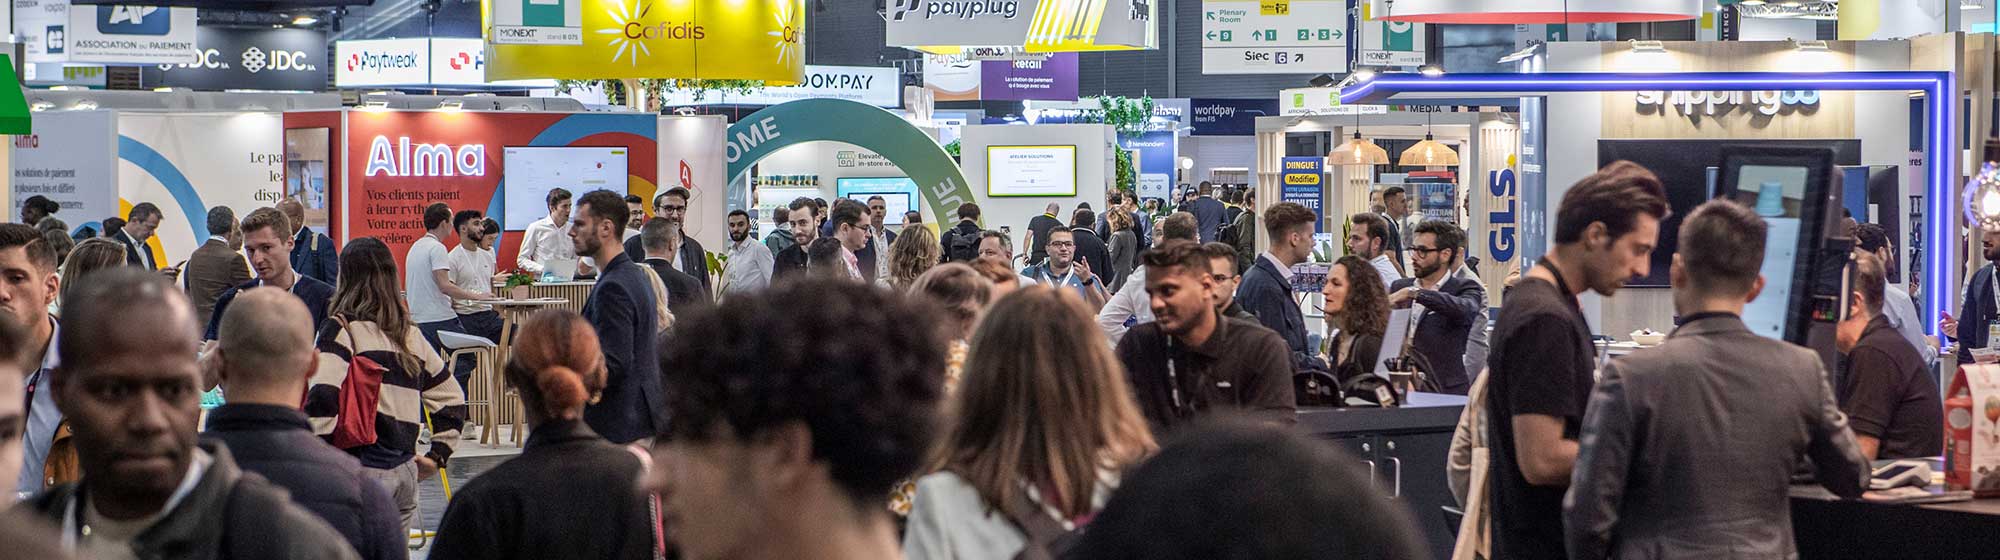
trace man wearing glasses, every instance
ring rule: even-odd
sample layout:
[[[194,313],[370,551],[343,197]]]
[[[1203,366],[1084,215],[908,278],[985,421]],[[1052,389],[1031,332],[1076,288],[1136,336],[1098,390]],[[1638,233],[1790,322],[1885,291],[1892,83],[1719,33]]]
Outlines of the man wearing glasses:
[[[1235,301],[1235,292],[1241,281],[1241,276],[1237,268],[1237,256],[1234,246],[1217,241],[1201,245],[1202,252],[1210,261],[1210,274],[1217,286],[1215,296],[1217,309],[1224,317],[1256,322],[1258,318]]]
[[[673,267],[699,280],[704,293],[713,294],[705,250],[693,237],[688,235],[684,230],[690,196],[690,191],[682,187],[674,187],[654,198],[654,209],[656,217],[667,219],[680,234],[681,244],[673,259]],[[644,255],[644,249],[639,236],[625,238],[624,243],[627,254]]]
[[[1414,333],[1409,337],[1411,354],[1427,363],[1426,371],[1436,392],[1462,395],[1467,393],[1472,381],[1463,361],[1469,335],[1475,321],[1483,322],[1485,291],[1478,283],[1453,275],[1462,256],[1465,239],[1463,231],[1447,221],[1431,220],[1418,225],[1407,249],[1416,277],[1396,280],[1389,285],[1391,305],[1398,309],[1412,309],[1417,320]],[[1401,354],[1400,350],[1385,350],[1384,356]]]

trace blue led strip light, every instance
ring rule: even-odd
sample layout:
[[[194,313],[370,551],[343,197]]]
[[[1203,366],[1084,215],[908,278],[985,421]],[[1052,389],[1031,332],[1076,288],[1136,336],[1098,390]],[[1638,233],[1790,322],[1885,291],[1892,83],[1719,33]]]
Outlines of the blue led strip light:
[[[1925,332],[1934,335],[1941,311],[1950,309],[1957,290],[1948,256],[1956,254],[1951,233],[1955,220],[1951,210],[1957,188],[1954,174],[1958,149],[1950,140],[1956,112],[1956,77],[1950,72],[1908,71],[1900,72],[1836,72],[1814,73],[1765,72],[1733,72],[1654,74],[1602,73],[1450,74],[1434,78],[1411,75],[1383,75],[1341,93],[1343,104],[1386,103],[1397,94],[1529,94],[1664,90],[1748,90],[1807,89],[1823,91],[1920,91],[1926,96],[1928,141],[1926,147],[1928,221],[1925,233],[1924,308]]]

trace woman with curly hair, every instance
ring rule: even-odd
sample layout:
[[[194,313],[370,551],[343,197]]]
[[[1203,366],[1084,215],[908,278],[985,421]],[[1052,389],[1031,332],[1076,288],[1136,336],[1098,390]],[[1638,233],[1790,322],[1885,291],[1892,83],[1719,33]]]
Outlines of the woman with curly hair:
[[[531,431],[521,455],[474,479],[453,496],[440,524],[432,558],[530,559],[568,557],[573,558],[636,559],[651,558],[656,546],[650,520],[649,499],[639,487],[646,468],[639,453],[608,441],[590,429],[582,420],[583,408],[605,388],[607,372],[595,329],[580,315],[567,309],[536,312],[522,327],[503,374],[508,386],[518,390]]]
[[[889,286],[898,290],[907,290],[915,280],[942,260],[942,246],[936,237],[927,227],[906,228],[889,247],[890,270]]]
[[[1343,380],[1357,374],[1372,372],[1380,359],[1382,340],[1388,322],[1389,308],[1386,290],[1376,269],[1368,261],[1350,254],[1336,261],[1329,272],[1322,292],[1325,302],[1323,309],[1330,330],[1338,329],[1327,348],[1328,361],[1333,364],[1335,377]]]

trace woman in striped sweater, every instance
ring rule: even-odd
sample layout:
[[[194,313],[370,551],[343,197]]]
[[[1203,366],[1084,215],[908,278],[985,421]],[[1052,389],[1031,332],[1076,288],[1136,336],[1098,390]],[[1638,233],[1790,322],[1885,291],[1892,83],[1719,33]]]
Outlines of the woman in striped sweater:
[[[413,525],[417,509],[417,483],[446,465],[465,418],[464,394],[444,361],[424,339],[397,295],[397,268],[388,247],[376,238],[360,238],[349,243],[339,256],[339,281],[326,322],[318,328],[319,361],[303,405],[317,433],[361,461],[368,474],[390,491],[400,511],[406,531]],[[429,450],[419,450],[419,434],[428,410],[434,431]],[[373,374],[350,377],[350,372],[373,368]],[[372,411],[371,418],[357,417]]]

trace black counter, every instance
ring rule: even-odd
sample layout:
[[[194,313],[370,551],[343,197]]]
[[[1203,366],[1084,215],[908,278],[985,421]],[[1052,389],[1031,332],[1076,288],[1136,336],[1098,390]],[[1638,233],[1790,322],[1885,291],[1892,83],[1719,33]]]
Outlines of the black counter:
[[[1802,560],[1907,558],[1927,560],[2000,558],[2000,498],[1929,504],[1888,504],[1854,500],[1840,500],[1817,485],[1793,486],[1791,504],[1795,542]]]
[[[1408,508],[1432,550],[1434,558],[1447,558],[1451,550],[1456,527],[1448,522],[1443,513],[1443,507],[1458,505],[1445,476],[1451,438],[1467,398],[1462,396],[1422,393],[1412,393],[1407,406],[1396,408],[1306,408],[1298,411],[1298,427],[1317,437],[1329,440],[1359,459],[1383,494]]]

